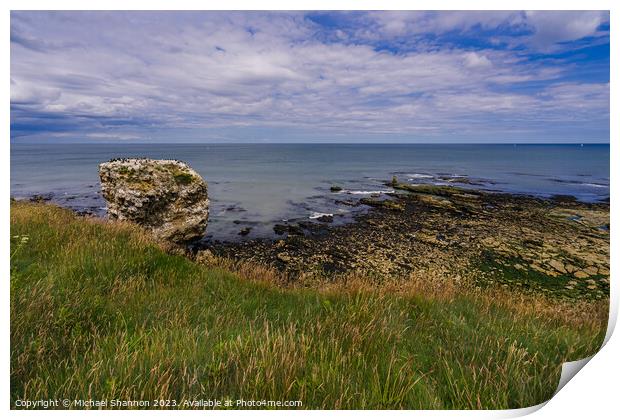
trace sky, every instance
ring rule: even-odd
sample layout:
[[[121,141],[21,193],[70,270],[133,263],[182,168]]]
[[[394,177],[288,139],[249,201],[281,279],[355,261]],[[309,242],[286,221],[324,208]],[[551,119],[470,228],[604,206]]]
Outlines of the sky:
[[[249,142],[471,143],[609,143],[609,13],[605,11],[551,11],[451,12],[447,11],[239,12],[12,12],[11,20],[11,141],[102,142],[192,142],[227,143]]]

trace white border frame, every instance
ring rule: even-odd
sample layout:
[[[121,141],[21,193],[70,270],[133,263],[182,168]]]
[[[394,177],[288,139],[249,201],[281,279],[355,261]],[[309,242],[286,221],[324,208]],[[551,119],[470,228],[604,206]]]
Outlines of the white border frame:
[[[465,2],[454,0],[436,0],[432,2],[412,2],[392,0],[324,0],[287,2],[275,0],[254,1],[232,0],[216,3],[193,0],[152,0],[148,2],[132,0],[92,0],[88,2],[73,0],[57,0],[53,2],[38,0],[9,1],[0,19],[4,34],[0,41],[4,46],[2,123],[6,136],[1,146],[3,163],[0,168],[4,201],[0,208],[4,222],[0,243],[6,264],[1,265],[3,285],[1,320],[5,339],[1,351],[3,361],[0,381],[2,392],[2,411],[10,411],[11,417],[26,418],[63,418],[112,416],[129,417],[149,417],[178,416],[202,418],[207,414],[199,411],[167,412],[159,411],[69,412],[9,410],[10,374],[9,323],[9,262],[9,220],[10,167],[10,10],[240,10],[493,10],[610,10],[611,65],[610,74],[611,95],[610,100],[610,154],[612,162],[617,161],[617,149],[611,139],[618,141],[618,115],[618,91],[616,83],[619,72],[617,47],[618,43],[616,12],[620,9],[612,7],[619,2],[596,0],[585,1],[563,0],[544,0],[506,1],[472,0]],[[586,416],[606,418],[608,414],[618,412],[617,384],[620,371],[618,357],[620,345],[617,337],[611,337],[618,314],[618,290],[614,279],[611,283],[611,304],[609,325],[605,345],[583,371],[546,404],[531,408],[501,411],[405,411],[302,411],[299,415],[310,418],[340,417],[358,420],[360,416],[385,416],[404,418],[499,418],[520,416],[539,410],[531,418],[582,418]],[[610,181],[611,211],[611,272],[618,262],[616,224],[619,220],[614,202],[617,193],[616,182],[619,167],[611,165]],[[239,418],[249,415],[261,419],[287,418],[292,412],[283,411],[222,411],[208,414],[216,417]]]

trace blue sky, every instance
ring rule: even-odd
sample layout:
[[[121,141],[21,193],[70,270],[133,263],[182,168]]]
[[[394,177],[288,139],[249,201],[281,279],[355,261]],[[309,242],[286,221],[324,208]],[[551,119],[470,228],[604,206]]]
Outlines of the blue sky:
[[[11,12],[11,141],[236,142],[411,142],[438,143],[465,142],[609,142],[609,12],[510,12],[346,12]]]

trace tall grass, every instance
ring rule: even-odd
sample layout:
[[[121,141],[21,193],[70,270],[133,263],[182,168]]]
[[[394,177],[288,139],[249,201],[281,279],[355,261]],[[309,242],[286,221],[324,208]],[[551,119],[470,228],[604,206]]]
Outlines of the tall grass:
[[[562,361],[582,358],[595,353],[603,340],[607,320],[606,302],[571,304],[512,294],[504,291],[476,291],[431,278],[417,279],[376,287],[354,277],[312,287],[280,287],[277,273],[259,266],[227,264],[209,267],[166,253],[135,226],[76,217],[68,211],[45,204],[11,203],[11,401],[47,399],[106,399],[191,401],[204,399],[301,400],[304,408],[410,409],[513,408],[534,405],[550,398],[558,382]]]

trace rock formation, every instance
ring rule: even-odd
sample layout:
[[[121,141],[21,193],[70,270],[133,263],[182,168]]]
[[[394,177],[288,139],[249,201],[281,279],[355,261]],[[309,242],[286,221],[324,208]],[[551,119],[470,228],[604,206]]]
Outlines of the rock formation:
[[[103,197],[107,200],[109,218],[132,221],[148,229],[159,239],[176,243],[186,243],[201,238],[204,234],[208,222],[209,206],[206,183],[197,172],[184,162],[173,160],[127,159],[116,159],[98,165]]]

